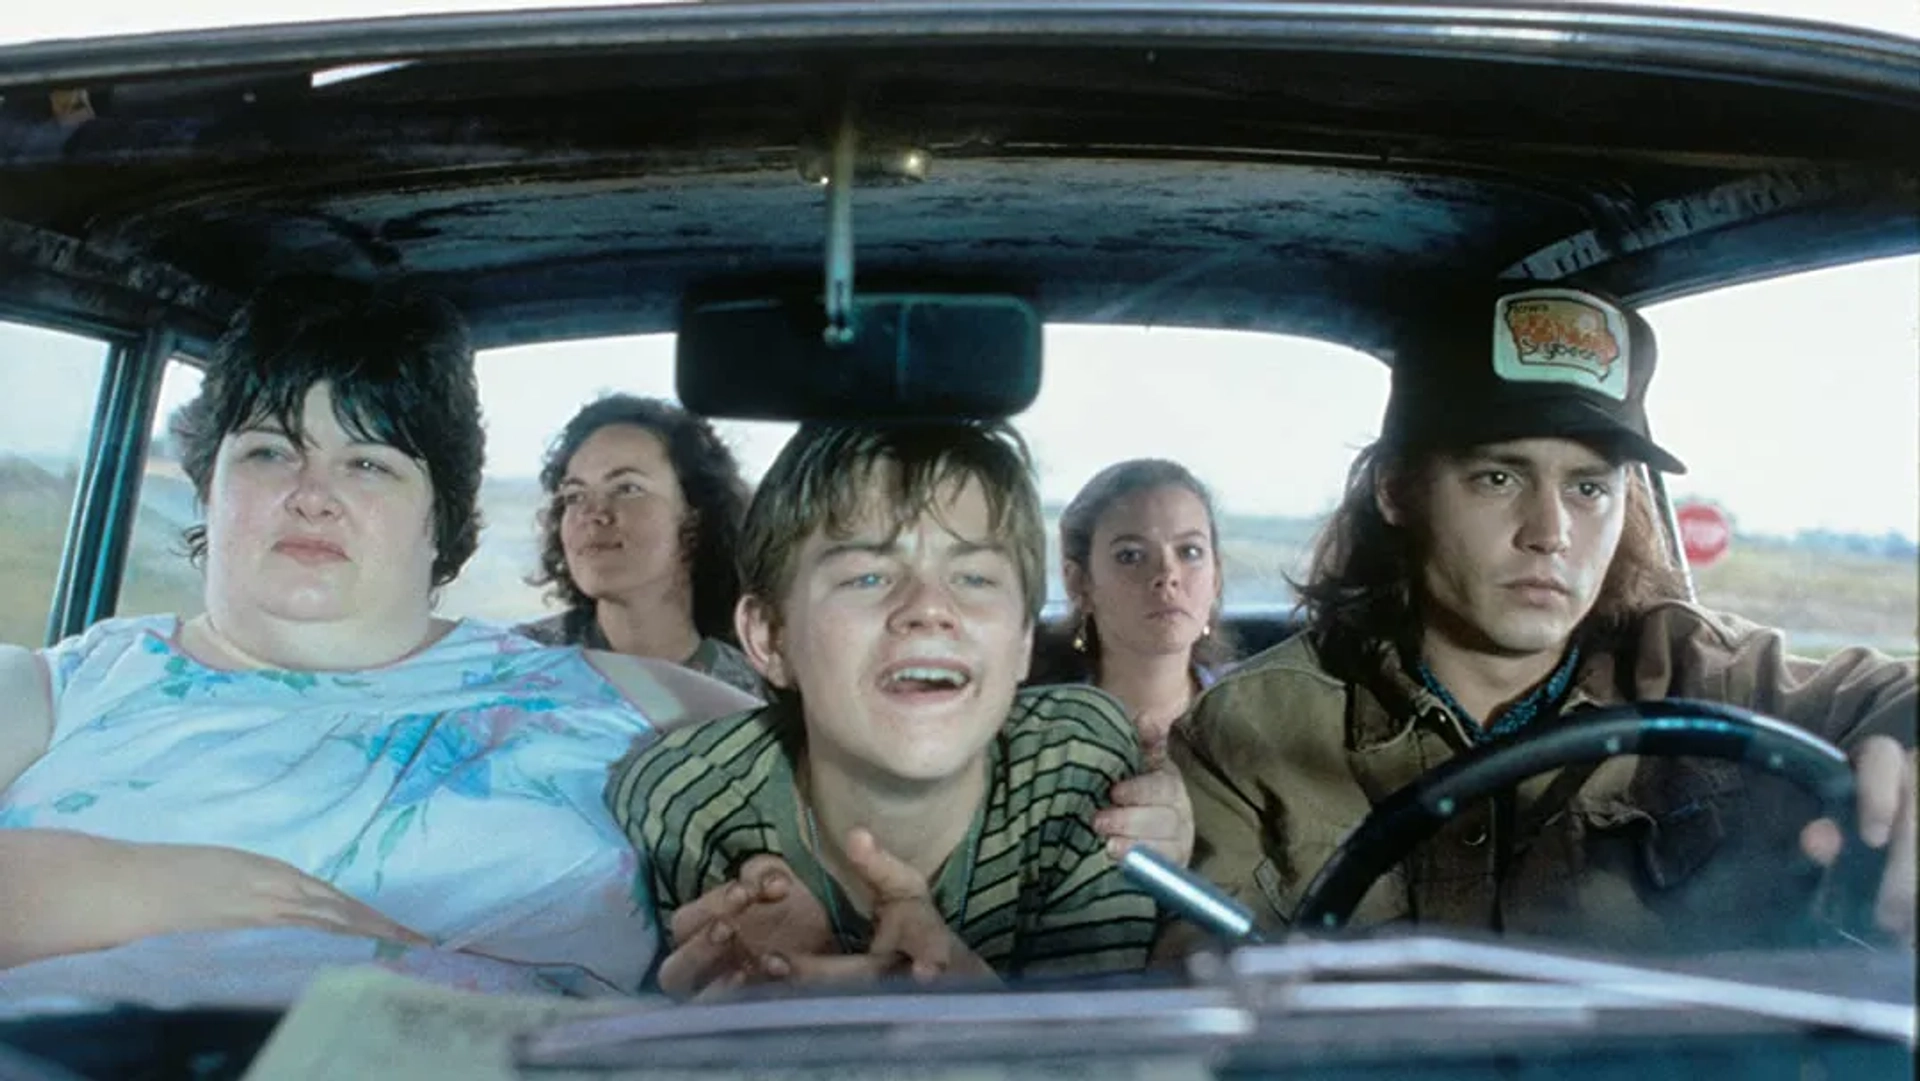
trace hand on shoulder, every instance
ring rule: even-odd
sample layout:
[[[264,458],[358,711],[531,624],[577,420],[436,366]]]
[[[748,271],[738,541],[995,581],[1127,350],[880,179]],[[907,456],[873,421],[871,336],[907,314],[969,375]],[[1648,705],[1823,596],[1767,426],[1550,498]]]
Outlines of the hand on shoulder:
[[[1193,806],[1184,779],[1162,745],[1149,751],[1146,769],[1142,773],[1114,784],[1110,791],[1111,805],[1095,814],[1094,829],[1107,839],[1109,855],[1118,861],[1135,844],[1145,845],[1177,864],[1185,867],[1192,857],[1196,834]]]

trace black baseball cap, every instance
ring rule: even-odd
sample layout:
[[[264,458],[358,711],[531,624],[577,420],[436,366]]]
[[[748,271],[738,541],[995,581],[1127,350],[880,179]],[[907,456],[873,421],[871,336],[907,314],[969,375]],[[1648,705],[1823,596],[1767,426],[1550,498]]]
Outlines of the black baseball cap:
[[[1527,438],[1562,437],[1597,440],[1666,473],[1685,473],[1684,464],[1652,440],[1643,403],[1658,354],[1652,328],[1636,311],[1589,289],[1507,286],[1447,307],[1417,324],[1396,354],[1383,432],[1388,438],[1458,447]]]

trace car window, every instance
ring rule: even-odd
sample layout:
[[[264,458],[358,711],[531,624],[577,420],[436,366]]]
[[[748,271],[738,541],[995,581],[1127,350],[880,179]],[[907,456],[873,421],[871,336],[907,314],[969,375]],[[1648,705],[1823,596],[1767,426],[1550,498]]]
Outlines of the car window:
[[[91,421],[109,347],[100,340],[0,321],[0,411],[0,535],[6,539],[0,546],[0,642],[34,646],[43,642],[78,479],[85,462]]]
[[[1915,654],[1920,612],[1915,523],[1920,521],[1915,400],[1920,398],[1920,261],[1908,256],[1715,290],[1648,309],[1661,343],[1661,365],[1649,406],[1655,433],[1691,467],[1669,485],[1681,507],[1711,507],[1732,527],[1726,553],[1694,570],[1701,603],[1784,629],[1794,650],[1819,655],[1855,641],[1896,653]],[[1081,484],[1105,464],[1128,457],[1161,456],[1182,461],[1213,487],[1222,510],[1228,604],[1238,607],[1288,604],[1310,539],[1336,502],[1353,453],[1375,436],[1387,389],[1386,367],[1347,348],[1270,334],[1172,328],[1055,326],[1048,329],[1046,374],[1040,399],[1015,422],[1032,446],[1050,522]],[[523,581],[536,562],[533,520],[540,503],[535,475],[546,442],[580,405],[608,389],[672,397],[672,336],[659,335],[503,349],[482,354],[479,370],[490,435],[483,543],[468,571],[447,590],[442,608],[450,613],[521,619],[545,611],[539,591]],[[791,430],[791,425],[721,422],[750,479],[756,481]],[[1058,554],[1049,555],[1050,596],[1059,601]]]
[[[1820,655],[1852,642],[1914,655],[1919,611],[1920,455],[1920,258],[1904,257],[1833,268],[1717,290],[1647,309],[1660,343],[1660,362],[1647,402],[1653,431],[1690,469],[1669,483],[1676,502],[1712,506],[1733,527],[1725,554],[1694,572],[1702,603],[1784,630],[1794,651]]]
[[[1380,362],[1354,350],[1305,339],[1260,333],[1170,328],[1055,326],[1047,329],[1045,371],[1040,398],[1014,422],[1033,450],[1051,535],[1059,512],[1082,484],[1107,463],[1152,455],[1181,461],[1214,489],[1221,510],[1227,602],[1239,606],[1291,603],[1287,575],[1298,574],[1310,535],[1337,500],[1354,451],[1373,438],[1387,394],[1387,370]],[[608,390],[672,398],[672,337],[659,335],[500,349],[481,354],[478,373],[488,428],[488,467],[482,501],[487,523],[478,553],[442,597],[442,612],[502,619],[526,618],[544,612],[541,592],[524,581],[538,563],[534,518],[541,504],[536,474],[547,443],[581,405]],[[788,424],[726,421],[717,425],[734,448],[750,481],[757,481],[794,428]],[[1049,553],[1050,597],[1061,600],[1057,550]]]
[[[186,617],[198,613],[203,606],[202,577],[187,559],[182,532],[202,517],[167,429],[174,412],[198,393],[203,375],[198,367],[182,361],[169,361],[161,386],[146,464],[141,481],[138,506],[117,613],[124,616],[168,612]]]
[[[1181,462],[1213,490],[1218,508],[1226,604],[1237,607],[1292,605],[1290,578],[1299,578],[1313,534],[1337,503],[1354,454],[1376,436],[1388,389],[1389,370],[1380,361],[1352,349],[1300,338],[1263,333],[1165,328],[1061,327],[1049,339],[1042,395],[1016,424],[1031,443],[1049,522],[1050,597],[1062,599],[1055,522],[1067,502],[1098,470],[1118,460],[1157,456]]]
[[[1794,650],[1817,655],[1856,641],[1901,654],[1920,652],[1915,527],[1920,518],[1915,400],[1920,400],[1920,260],[1903,257],[1712,291],[1648,309],[1660,337],[1662,362],[1650,408],[1655,431],[1691,468],[1670,482],[1676,503],[1714,507],[1733,528],[1726,554],[1694,571],[1701,602],[1786,630]],[[1049,329],[1047,375],[1041,398],[1016,424],[1032,445],[1051,522],[1081,483],[1109,461],[1149,455],[1179,459],[1214,487],[1221,507],[1229,605],[1287,604],[1307,543],[1336,500],[1352,453],[1374,436],[1388,383],[1384,366],[1346,348],[1269,334],[1168,328],[1057,326]],[[441,602],[448,614],[519,620],[546,611],[540,591],[524,581],[536,564],[537,467],[547,442],[579,405],[610,389],[672,397],[672,336],[655,335],[493,350],[478,360],[490,436],[482,548]],[[93,339],[0,322],[0,368],[15,391],[0,401],[0,502],[10,544],[0,559],[0,634],[8,641],[38,642],[42,636],[106,347]],[[185,559],[179,532],[195,515],[191,493],[165,434],[168,415],[199,389],[199,369],[173,361],[163,382],[119,612],[197,612],[200,577]],[[757,480],[791,430],[791,425],[722,422],[750,480]],[[1784,376],[1818,360],[1820,392]],[[1050,595],[1059,600],[1056,550],[1049,557]]]

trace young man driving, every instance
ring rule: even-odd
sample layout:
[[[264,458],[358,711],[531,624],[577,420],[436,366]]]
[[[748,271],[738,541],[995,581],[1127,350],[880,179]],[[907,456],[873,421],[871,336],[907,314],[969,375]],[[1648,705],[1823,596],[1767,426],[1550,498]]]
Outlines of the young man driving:
[[[1249,662],[1209,692],[1174,738],[1173,756],[1188,782],[1197,824],[1196,868],[1253,907],[1264,927],[1286,926],[1316,873],[1376,802],[1460,753],[1604,705],[1660,698],[1698,698],[1745,707],[1810,730],[1849,751],[1859,787],[1859,836],[1889,854],[1875,914],[1881,928],[1911,940],[1913,930],[1915,666],[1857,648],[1818,663],[1788,655],[1780,633],[1691,605],[1662,540],[1640,465],[1677,473],[1682,465],[1651,439],[1643,403],[1656,361],[1652,330],[1639,315],[1590,292],[1536,287],[1487,295],[1451,310],[1397,360],[1381,439],[1357,460],[1345,499],[1320,540],[1304,592],[1306,632]],[[1786,941],[1840,835],[1783,779],[1723,761],[1626,757],[1541,776],[1458,813],[1362,899],[1354,923],[1410,920],[1579,940],[1627,950],[1698,950]]]
[[[1154,902],[1122,878],[1094,821],[1114,787],[1142,770],[1135,730],[1114,700],[1088,687],[1041,688],[1018,693],[1044,588],[1042,518],[1024,446],[1002,425],[802,428],[762,480],[744,526],[737,628],[745,652],[776,693],[771,706],[670,734],[626,764],[608,792],[616,817],[650,861],[652,894],[675,950],[658,975],[662,989],[684,997],[761,981],[848,982],[909,973],[915,978],[1062,975],[1141,969],[1157,927]]]

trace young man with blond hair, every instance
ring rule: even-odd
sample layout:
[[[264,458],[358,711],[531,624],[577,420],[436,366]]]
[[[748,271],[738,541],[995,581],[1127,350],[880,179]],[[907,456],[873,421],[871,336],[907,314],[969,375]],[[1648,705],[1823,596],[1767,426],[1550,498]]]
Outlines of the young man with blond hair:
[[[628,762],[608,791],[615,815],[651,863],[651,890],[674,951],[658,976],[663,990],[686,997],[759,981],[844,982],[889,977],[1034,977],[1141,969],[1156,931],[1155,903],[1122,877],[1095,820],[1115,789],[1144,768],[1135,729],[1114,700],[1091,687],[1020,689],[1044,592],[1044,531],[1025,446],[1003,425],[953,424],[929,426],[806,426],[793,438],[762,482],[744,526],[738,632],[744,651],[775,693],[770,706],[669,735]]]

